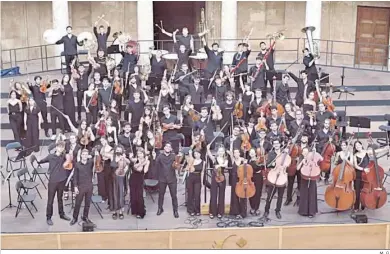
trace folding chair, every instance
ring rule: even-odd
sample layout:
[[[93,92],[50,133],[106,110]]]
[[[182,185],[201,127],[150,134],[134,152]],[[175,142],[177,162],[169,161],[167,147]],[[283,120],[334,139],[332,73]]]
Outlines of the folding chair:
[[[150,196],[154,204],[155,202],[153,196],[154,193],[157,193],[157,188],[156,188],[159,182],[157,181],[159,180],[149,179],[144,179],[144,187],[146,194]]]
[[[35,209],[37,213],[38,211],[34,203],[36,197],[35,194],[22,194],[21,193],[22,188],[24,193],[27,191],[24,188],[22,181],[17,181],[15,186],[18,195],[17,200],[18,204],[16,212],[15,217],[16,218],[20,212],[23,204],[25,205],[29,212],[33,219],[34,218],[35,218],[27,204],[28,203],[30,203]]]
[[[24,169],[20,169],[17,173],[18,180],[22,182],[25,190],[26,190],[26,193],[23,194],[28,194],[28,191],[32,189],[36,189],[37,192],[41,199],[42,199],[42,197],[37,187],[40,184],[33,181],[32,182],[32,178],[27,168],[22,168]],[[30,176],[29,177],[29,180],[27,180],[26,175]],[[23,177],[23,179],[20,178]]]
[[[12,150],[19,149],[23,148],[21,144],[18,142],[14,142],[7,144],[6,147],[5,147],[7,155],[7,159],[6,172],[10,172],[11,171],[9,170],[15,171],[21,169],[22,167],[26,167],[26,164],[25,157],[21,158],[22,159],[17,159],[18,156],[10,156],[9,151]],[[13,164],[19,162],[20,164],[19,168],[15,169],[13,168]],[[10,166],[10,170],[9,169]]]
[[[47,189],[47,188],[41,176],[42,175],[44,175],[48,181],[47,171],[49,170],[46,168],[44,168],[39,164],[37,159],[35,155],[31,155],[30,158],[30,163],[33,169],[32,174],[32,181],[35,182],[37,177],[38,176],[45,189]]]
[[[103,219],[102,213],[102,209],[100,208],[99,203],[102,203],[103,201],[101,196],[99,195],[92,195],[91,200],[91,202],[98,212],[101,218]]]

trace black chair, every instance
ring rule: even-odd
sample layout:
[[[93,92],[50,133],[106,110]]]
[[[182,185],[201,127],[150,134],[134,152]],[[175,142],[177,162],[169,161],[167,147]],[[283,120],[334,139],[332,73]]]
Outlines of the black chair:
[[[14,156],[11,156],[9,153],[10,149],[11,150],[23,149],[22,145],[18,142],[14,142],[7,144],[5,148],[7,156],[7,160],[6,171],[8,172],[12,171],[16,171],[22,168],[22,167],[26,167],[26,162],[25,157],[18,159],[18,155]],[[16,163],[20,163],[20,164],[18,168],[14,168],[14,166],[12,165]],[[10,166],[10,171],[9,169]]]
[[[146,194],[150,196],[154,204],[155,202],[153,196],[153,194],[157,193],[158,191],[157,187],[159,182],[158,180],[150,179],[145,179],[144,182],[144,187]]]
[[[23,185],[22,181],[17,181],[15,187],[16,187],[17,195],[18,193],[17,200],[18,204],[16,212],[15,217],[16,218],[20,212],[22,208],[22,204],[24,204],[32,217],[33,218],[35,218],[30,209],[28,206],[28,203],[30,203],[35,209],[37,213],[38,211],[34,203],[36,196],[35,194],[22,194],[21,191],[23,191],[23,193],[26,193],[26,190]]]
[[[38,189],[38,185],[40,184],[33,181],[32,182],[32,178],[27,168],[22,168],[24,169],[20,169],[17,173],[18,180],[22,182],[25,190],[26,190],[26,193],[23,194],[28,194],[28,191],[34,189],[36,189],[37,192],[41,199],[42,199],[42,197]],[[26,176],[27,174],[29,177],[29,181]],[[23,179],[20,178],[23,177]]]
[[[37,159],[35,155],[31,155],[30,158],[30,163],[33,169],[32,174],[32,181],[35,182],[37,177],[39,177],[40,180],[45,189],[47,189],[47,188],[41,176],[42,175],[44,175],[48,181],[48,179],[49,179],[47,174],[48,170],[47,168],[44,168],[39,164]]]

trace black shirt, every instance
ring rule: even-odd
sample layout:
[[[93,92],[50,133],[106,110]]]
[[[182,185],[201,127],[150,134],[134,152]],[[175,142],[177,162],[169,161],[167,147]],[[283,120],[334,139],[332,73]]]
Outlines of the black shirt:
[[[218,52],[216,55],[214,51],[210,50],[208,46],[206,45],[205,47],[204,45],[205,51],[208,57],[208,61],[206,70],[210,73],[214,73],[215,71],[219,69],[220,70],[222,69],[223,61],[223,52]]]
[[[99,90],[98,94],[99,100],[98,98],[99,107],[100,111],[103,107],[103,103],[107,109],[110,103],[110,98],[112,99],[111,95],[112,91],[112,86],[110,86],[105,89],[104,88],[100,89]]]
[[[165,141],[167,141],[171,140],[177,136],[178,131],[181,131],[177,129],[169,129],[163,133],[163,140]],[[164,116],[162,117],[161,122],[163,124],[171,124],[169,123],[179,124],[179,121],[177,117],[171,114],[169,118],[167,118]]]
[[[107,33],[103,33],[103,34],[97,32],[97,30],[96,25],[93,29],[93,31],[97,39],[98,47],[98,49],[102,49],[102,50],[106,51],[107,47],[107,40],[109,36],[111,31],[111,27],[109,25],[107,28]]]
[[[129,102],[128,112],[132,114],[131,120],[131,124],[132,128],[138,127],[140,123],[140,120],[144,112],[144,105],[145,107],[144,101],[139,100],[141,101],[138,102],[130,101]]]
[[[64,105],[63,101],[64,97],[64,92],[60,89],[56,89],[52,91],[51,104],[52,105],[56,108],[60,110],[62,110],[64,109]]]
[[[138,55],[121,52],[121,53],[123,57],[123,61],[122,70],[125,74],[128,70],[130,74],[134,73],[134,68],[136,65],[138,61]]]
[[[89,76],[87,72],[85,72],[81,75],[79,72],[80,78],[78,79],[76,79],[77,89],[79,91],[83,91],[81,92],[88,90],[89,83],[88,82],[88,76]]]
[[[161,58],[160,61],[157,61],[157,59],[155,56],[152,56],[151,60],[150,58],[151,70],[150,76],[157,77],[162,77],[166,68],[165,60]]]
[[[273,49],[272,48],[270,53],[269,53],[267,58],[266,61],[269,68],[269,72],[270,71],[274,70],[274,54],[275,50]],[[265,54],[269,51],[267,49],[266,53],[259,52],[258,55],[259,56],[264,58]]]
[[[65,161],[65,155],[61,154],[63,155],[58,156],[55,154],[49,154],[48,156],[41,160],[40,159],[40,163],[45,163],[49,162],[48,175],[49,173],[49,182],[55,183],[65,181],[68,177],[68,170],[64,169],[63,165]]]
[[[188,34],[187,36],[181,35],[176,35],[176,39],[178,44],[180,45],[178,46],[183,45],[187,48],[185,49],[190,49],[191,47],[191,40],[193,37],[192,35]]]
[[[94,163],[92,159],[88,159],[85,165],[81,161],[76,163],[74,169],[74,183],[76,187],[80,188],[81,186],[85,187],[92,186],[93,170]]]
[[[248,68],[248,58],[251,52],[251,50],[249,50],[242,52],[238,52],[234,55],[232,63],[233,66],[237,66],[241,61],[241,64],[236,68],[235,73],[243,73],[247,72]]]
[[[162,153],[160,153],[156,159],[156,166],[158,178],[159,182],[168,183],[173,183],[177,182],[175,169],[173,169],[172,165],[175,160],[175,155],[172,153],[167,156],[163,151]]]
[[[46,98],[45,93],[40,92],[40,86],[38,85],[29,85],[29,89],[31,90],[34,100],[38,103],[45,101],[46,101]]]

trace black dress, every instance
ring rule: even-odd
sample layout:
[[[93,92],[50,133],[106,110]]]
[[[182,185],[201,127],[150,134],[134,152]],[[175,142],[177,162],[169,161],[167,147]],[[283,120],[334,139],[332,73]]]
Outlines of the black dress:
[[[94,95],[90,96],[87,93],[86,96],[86,104],[89,110],[89,113],[86,114],[87,123],[88,127],[90,124],[96,124],[98,119],[98,107],[96,103],[96,105],[92,105],[91,101]]]
[[[39,145],[40,147],[39,134],[39,116],[40,110],[38,106],[34,106],[34,107],[31,112],[30,107],[25,108],[25,114],[27,114],[27,118],[26,122],[27,128],[26,139],[26,143],[25,147],[28,148],[34,147],[31,151],[37,152],[40,150]]]
[[[8,103],[9,113],[9,120],[14,137],[15,141],[20,143],[21,145],[20,131],[21,133],[21,126],[22,126],[23,122],[21,109],[19,103],[17,103],[14,105]],[[23,128],[24,128],[24,126],[22,127]]]
[[[73,87],[69,83],[65,85],[64,86],[64,95],[63,99],[64,103],[64,114],[68,115],[73,125],[77,127],[75,118],[75,114],[76,110],[74,98]],[[65,121],[65,129],[69,131],[71,130],[71,129],[67,121]]]
[[[189,110],[184,109],[184,107],[183,106],[182,110],[183,126],[181,130],[181,132],[185,137],[185,142],[184,146],[189,147],[191,144],[192,133],[192,129],[194,124],[191,117],[189,115]]]
[[[243,111],[244,113],[243,120],[244,118],[245,122],[247,122],[249,121],[250,115],[248,113],[250,106],[250,105],[252,98],[252,94],[248,95],[247,94],[245,91],[242,96]]]
[[[129,182],[130,188],[130,196],[131,214],[134,215],[139,216],[143,219],[146,214],[146,211],[144,203],[143,191],[144,181],[144,169],[140,172],[136,171],[132,165],[131,171],[132,169]]]
[[[115,156],[112,162],[111,161],[111,165],[110,182],[112,183],[111,188],[111,190],[109,190],[109,207],[110,211],[117,211],[125,207],[124,182],[125,174],[126,162],[124,161],[120,162],[116,162]],[[120,166],[122,170],[118,169]]]
[[[358,210],[359,208],[364,209],[364,207],[365,206],[361,205],[360,195],[364,184],[362,180],[362,177],[363,171],[355,169],[356,173],[356,177],[354,181],[354,187],[356,194],[356,198],[354,206],[354,210]],[[357,162],[359,167],[365,168],[369,165],[370,159],[367,153],[363,158],[356,156],[357,158]]]
[[[187,207],[187,211],[189,214],[194,213],[200,213],[201,190],[201,175],[203,168],[203,161],[197,165],[194,165],[195,170],[189,174],[189,175],[186,180],[186,185],[188,192]]]

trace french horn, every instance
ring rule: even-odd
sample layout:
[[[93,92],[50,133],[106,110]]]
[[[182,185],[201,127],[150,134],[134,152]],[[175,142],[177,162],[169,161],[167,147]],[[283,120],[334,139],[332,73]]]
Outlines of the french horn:
[[[94,40],[93,41],[93,37],[92,33],[88,32],[81,32],[77,37],[78,42],[86,49],[90,51],[92,51],[94,48],[96,44]]]
[[[55,43],[59,40],[60,40],[62,36],[58,30],[52,29],[48,29],[43,33],[43,37],[44,41],[50,44],[54,44]]]

